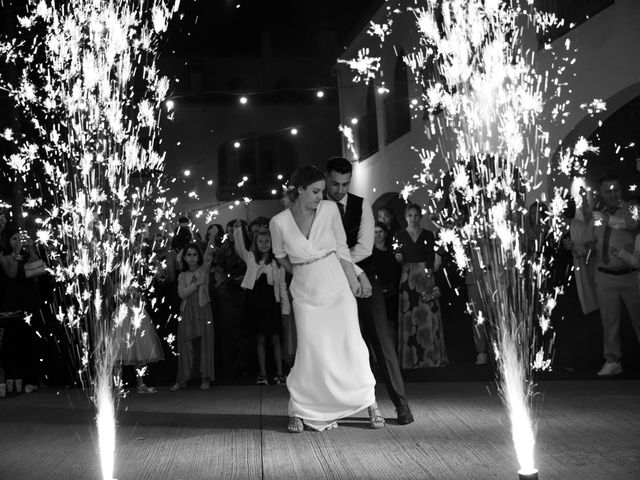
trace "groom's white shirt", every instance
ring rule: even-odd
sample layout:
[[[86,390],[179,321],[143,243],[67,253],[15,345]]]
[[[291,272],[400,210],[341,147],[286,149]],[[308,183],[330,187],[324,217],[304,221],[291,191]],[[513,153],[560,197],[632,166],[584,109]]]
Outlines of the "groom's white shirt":
[[[350,255],[355,267],[358,277],[362,271],[356,264],[372,255],[374,243],[374,232],[375,222],[371,205],[363,197],[362,204],[362,209],[359,229],[358,233],[357,242],[350,250]],[[347,207],[348,195],[344,195],[340,202],[343,206],[346,212]]]

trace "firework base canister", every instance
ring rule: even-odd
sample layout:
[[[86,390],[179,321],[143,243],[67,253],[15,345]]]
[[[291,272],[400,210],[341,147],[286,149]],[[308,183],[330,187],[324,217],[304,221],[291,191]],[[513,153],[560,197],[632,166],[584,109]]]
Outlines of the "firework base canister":
[[[522,473],[524,472],[518,472],[518,480],[539,480],[538,473],[537,469],[531,472]]]

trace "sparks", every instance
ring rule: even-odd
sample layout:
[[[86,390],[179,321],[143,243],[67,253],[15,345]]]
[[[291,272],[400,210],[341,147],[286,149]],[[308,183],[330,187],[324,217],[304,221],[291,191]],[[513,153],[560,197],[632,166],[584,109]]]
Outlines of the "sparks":
[[[19,40],[0,44],[0,56],[23,73],[9,89],[20,114],[34,130],[18,137],[5,129],[2,139],[16,144],[16,153],[4,159],[13,172],[28,181],[36,174],[33,165],[42,165],[44,173],[40,189],[42,198],[27,197],[27,204],[44,206],[49,213],[38,225],[37,241],[49,249],[50,269],[60,289],[52,308],[76,345],[81,380],[90,393],[97,410],[96,422],[103,480],[113,479],[115,447],[115,399],[120,388],[120,379],[113,375],[115,358],[124,339],[119,336],[117,326],[127,316],[136,314],[127,305],[130,289],[145,282],[140,256],[133,241],[142,230],[135,212],[142,212],[148,199],[161,192],[159,177],[164,165],[164,155],[155,151],[159,115],[169,87],[168,80],[158,75],[155,63],[158,34],[166,31],[169,21],[180,3],[174,0],[154,0],[145,4],[120,0],[73,0],[61,3],[29,0],[28,14],[19,21]],[[136,186],[129,182],[141,172],[151,172],[147,185]],[[160,220],[170,217],[167,201],[159,205],[155,217]],[[142,72],[141,79],[136,78],[136,72]]]

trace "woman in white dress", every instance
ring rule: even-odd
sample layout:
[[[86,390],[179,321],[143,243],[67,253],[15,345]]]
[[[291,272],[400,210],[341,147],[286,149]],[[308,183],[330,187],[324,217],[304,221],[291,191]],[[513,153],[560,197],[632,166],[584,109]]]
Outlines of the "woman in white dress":
[[[295,362],[287,379],[287,386],[290,394],[288,431],[295,433],[301,432],[305,426],[320,431],[338,426],[336,420],[349,416],[368,407],[371,428],[381,428],[385,424],[375,401],[375,379],[370,368],[368,350],[360,332],[355,297],[361,295],[361,290],[349,252],[339,210],[335,202],[322,200],[326,182],[321,171],[312,166],[301,166],[292,175],[291,206],[271,219],[270,226],[274,255],[287,271],[292,273],[291,291],[297,334],[297,348]]]

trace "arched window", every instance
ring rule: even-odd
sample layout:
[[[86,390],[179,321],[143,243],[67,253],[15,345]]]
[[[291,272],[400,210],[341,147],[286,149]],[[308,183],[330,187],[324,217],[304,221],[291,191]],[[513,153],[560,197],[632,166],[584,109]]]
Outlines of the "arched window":
[[[375,93],[375,89],[372,82],[368,87],[366,101],[366,113],[362,118],[359,127],[358,134],[360,153],[360,159],[363,159],[377,152],[379,148],[378,147],[377,116]]]
[[[235,77],[228,81],[228,88],[230,92],[241,92],[247,89],[247,87],[246,83],[244,79],[239,77]]]
[[[275,189],[280,192],[283,181],[277,178],[279,174],[288,179],[297,165],[296,150],[291,141],[276,135],[250,136],[242,140],[229,140],[221,144],[218,150],[218,200],[230,200],[236,198],[249,197],[253,199],[268,199],[275,198],[271,191]],[[237,186],[246,175],[247,179],[241,186]]]
[[[404,134],[410,131],[411,127],[411,117],[409,105],[409,94],[407,69],[403,59],[404,55],[404,51],[400,48],[396,61],[393,83],[391,89],[384,102],[385,121],[386,131],[386,143],[389,144]]]

